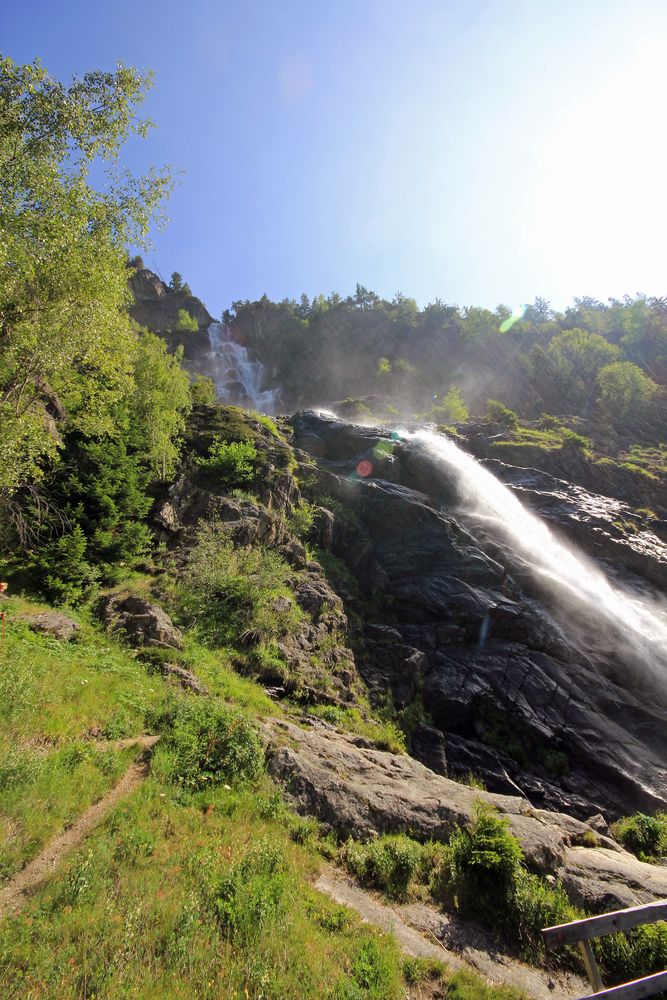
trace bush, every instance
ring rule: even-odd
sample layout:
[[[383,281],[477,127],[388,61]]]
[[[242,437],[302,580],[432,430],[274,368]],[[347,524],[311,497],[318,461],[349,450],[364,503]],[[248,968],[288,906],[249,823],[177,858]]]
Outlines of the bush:
[[[591,445],[590,439],[567,428],[561,428],[562,446],[564,448],[568,447],[583,452],[590,449]]]
[[[403,834],[385,836],[366,844],[349,840],[343,849],[343,859],[349,871],[357,877],[362,883],[378,889],[397,899],[406,899],[411,884],[415,880],[424,880],[433,868],[435,855],[432,850]]]
[[[519,418],[516,412],[512,410],[500,401],[489,399],[487,402],[487,415],[489,420],[508,430],[516,430],[519,425]]]
[[[216,388],[212,379],[206,376],[199,374],[195,374],[192,379],[190,387],[192,402],[194,405],[203,404],[213,404],[216,400]]]
[[[448,391],[439,404],[433,407],[430,416],[441,422],[461,422],[467,420],[469,415],[469,411],[459,389],[455,386],[451,386]]]
[[[181,602],[189,623],[198,625],[203,638],[218,644],[264,646],[270,654],[275,653],[274,642],[294,632],[305,618],[286,582],[293,577],[294,571],[276,551],[259,548],[234,548],[221,523],[209,522],[199,531],[197,544],[192,551],[181,589]]]
[[[186,309],[182,308],[178,310],[175,330],[178,332],[183,332],[196,333],[199,329],[199,323],[194,317],[190,315]]]
[[[210,880],[208,888],[209,898],[224,934],[237,945],[247,947],[259,941],[279,920],[286,910],[289,897],[290,881],[285,858],[282,849],[265,840],[260,842],[238,861],[222,872],[216,872]]]
[[[263,748],[259,736],[246,716],[211,699],[177,699],[168,703],[154,720],[157,727],[163,734],[153,761],[153,770],[165,780],[196,789],[223,782],[240,783],[255,781],[262,769],[264,758]]]
[[[642,860],[652,860],[667,851],[667,813],[659,813],[655,816],[638,813],[632,816],[624,818],[616,822],[612,829],[615,837],[626,849],[632,852]]]
[[[227,441],[217,434],[211,445],[207,457],[197,459],[198,465],[213,474],[222,478],[227,488],[238,487],[254,478],[254,463],[257,458],[257,449],[252,443],[245,441]]]
[[[522,849],[508,828],[508,819],[499,815],[487,804],[478,801],[470,828],[458,831],[450,840],[448,861],[435,875],[433,893],[442,900],[455,906],[464,917],[475,920],[494,931],[501,931],[508,940],[521,944],[532,952],[539,952],[542,948],[540,931],[542,927],[575,919],[579,915],[570,905],[562,886],[551,887],[526,869]]]

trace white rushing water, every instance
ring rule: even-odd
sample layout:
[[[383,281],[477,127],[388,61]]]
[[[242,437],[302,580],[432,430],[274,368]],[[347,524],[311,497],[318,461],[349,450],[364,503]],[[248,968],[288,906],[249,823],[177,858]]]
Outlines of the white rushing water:
[[[667,616],[657,602],[648,601],[615,587],[604,574],[585,557],[559,541],[542,520],[524,507],[511,490],[450,439],[429,431],[418,431],[404,436],[421,444],[449,475],[453,473],[462,499],[473,516],[491,525],[496,533],[507,540],[513,549],[525,562],[536,580],[555,594],[561,604],[577,614],[581,621],[600,626],[611,626],[619,645],[628,644],[635,654],[640,654],[647,667],[652,666],[660,682],[667,683]]]
[[[254,409],[269,415],[274,413],[278,401],[279,389],[263,389],[265,371],[263,364],[250,358],[247,348],[235,342],[230,336],[228,328],[223,323],[213,322],[208,329],[210,348],[210,372],[215,384],[220,401]]]

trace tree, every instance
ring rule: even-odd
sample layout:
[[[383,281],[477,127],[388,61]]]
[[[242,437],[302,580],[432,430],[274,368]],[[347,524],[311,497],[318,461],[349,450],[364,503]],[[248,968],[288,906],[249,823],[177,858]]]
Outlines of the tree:
[[[458,387],[451,385],[448,391],[437,406],[433,407],[431,415],[443,421],[451,421],[456,422],[468,420],[469,411],[464,399]]]
[[[555,367],[563,395],[563,401],[579,410],[589,408],[593,401],[595,380],[601,368],[618,360],[621,355],[620,349],[599,334],[576,328],[559,333],[553,337],[546,352]]]
[[[168,288],[171,292],[178,293],[183,290],[183,282],[182,275],[178,272],[174,271],[171,276]]]
[[[616,362],[600,368],[597,377],[598,405],[603,414],[609,418],[616,425],[627,423],[635,426],[640,425],[649,418],[651,409],[658,392],[658,386],[636,365],[630,362]]]
[[[191,407],[192,399],[188,374],[181,366],[182,349],[174,355],[169,353],[165,341],[146,330],[141,330],[133,370],[135,389],[127,404],[128,428],[126,436],[151,477],[164,480],[173,473],[179,453],[180,438],[185,428],[185,419]]]
[[[55,455],[59,441],[48,412],[58,395],[66,410],[70,429],[93,435],[114,432],[113,409],[132,388],[132,360],[137,344],[126,311],[128,302],[126,245],[145,246],[149,228],[171,183],[168,174],[152,172],[142,179],[125,174],[121,182],[116,164],[124,141],[131,135],[145,135],[150,123],[136,113],[150,85],[150,77],[120,64],[114,72],[90,72],[66,86],[50,77],[39,63],[22,66],[0,57],[0,376],[0,488],[4,495],[40,477],[45,463]],[[98,191],[89,180],[94,164],[106,169],[106,185]]]
[[[177,319],[175,329],[179,332],[191,332],[196,333],[199,329],[199,324],[195,317],[191,316],[189,312],[183,308],[179,308],[177,315]]]

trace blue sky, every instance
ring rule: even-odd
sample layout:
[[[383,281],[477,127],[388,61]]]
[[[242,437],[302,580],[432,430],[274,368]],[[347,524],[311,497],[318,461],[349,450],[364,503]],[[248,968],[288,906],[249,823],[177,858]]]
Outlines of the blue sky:
[[[398,290],[424,304],[437,298],[463,305],[515,305],[542,296],[560,308],[577,295],[665,294],[667,142],[663,133],[667,91],[667,5],[661,0],[348,0],[219,0],[108,2],[4,0],[1,51],[22,63],[39,56],[50,73],[63,79],[92,68],[112,68],[118,60],[156,72],[147,110],[158,126],[144,143],[132,143],[126,159],[134,169],[167,162],[184,172],[170,204],[171,223],[145,261],[165,276],[178,269],[217,316],[235,299],[353,291],[356,281],[389,298]]]

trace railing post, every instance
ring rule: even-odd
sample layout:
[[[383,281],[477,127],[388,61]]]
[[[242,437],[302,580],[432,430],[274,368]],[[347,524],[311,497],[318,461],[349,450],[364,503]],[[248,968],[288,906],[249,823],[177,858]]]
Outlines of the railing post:
[[[593,952],[589,940],[578,942],[578,946],[582,956],[588,977],[594,993],[601,992],[604,988]]]

